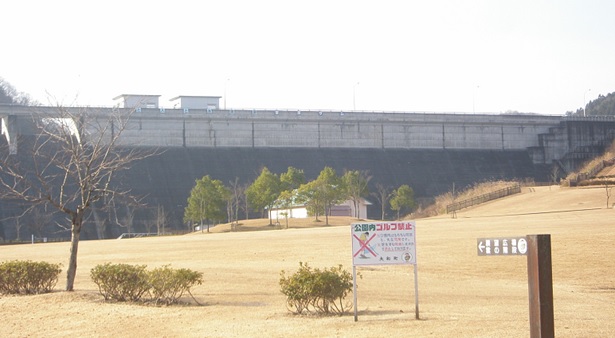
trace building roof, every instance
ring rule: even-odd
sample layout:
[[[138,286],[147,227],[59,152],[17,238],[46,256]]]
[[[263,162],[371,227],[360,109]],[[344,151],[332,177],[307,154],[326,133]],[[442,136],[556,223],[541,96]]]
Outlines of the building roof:
[[[195,96],[185,95],[181,95],[170,99],[169,101],[172,101],[183,98],[216,98],[218,99],[222,97],[220,96]]]
[[[122,94],[118,96],[112,99],[115,100],[122,98],[129,97],[159,97],[162,95],[155,95],[137,94]]]

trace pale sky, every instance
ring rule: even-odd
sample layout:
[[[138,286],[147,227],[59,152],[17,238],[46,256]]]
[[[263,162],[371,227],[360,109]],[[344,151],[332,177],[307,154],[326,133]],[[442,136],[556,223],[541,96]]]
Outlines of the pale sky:
[[[0,51],[0,77],[44,104],[113,106],[113,98],[121,94],[141,94],[160,95],[160,106],[172,107],[171,98],[181,95],[223,96],[219,104],[228,108],[244,108],[403,111],[501,113],[509,110],[560,115],[583,106],[586,102],[615,91],[615,0],[491,0],[319,1],[264,0],[254,1],[160,1],[6,0],[0,5],[2,32]]]

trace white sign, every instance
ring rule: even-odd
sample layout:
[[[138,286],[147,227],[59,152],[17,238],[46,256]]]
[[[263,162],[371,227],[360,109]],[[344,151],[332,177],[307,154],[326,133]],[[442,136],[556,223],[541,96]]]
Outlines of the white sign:
[[[351,228],[353,265],[381,265],[404,264],[416,264],[416,241],[415,230],[416,226],[414,221],[404,221],[402,222],[384,222],[362,223],[352,223]]]
[[[527,242],[526,237],[517,237],[515,238],[481,238],[477,239],[477,252],[479,256],[512,255],[527,255]]]

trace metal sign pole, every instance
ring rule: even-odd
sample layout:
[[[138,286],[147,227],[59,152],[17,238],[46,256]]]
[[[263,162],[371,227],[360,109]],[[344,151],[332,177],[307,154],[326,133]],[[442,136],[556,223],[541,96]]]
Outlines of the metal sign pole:
[[[353,265],[353,286],[354,306],[354,321],[356,322],[358,321],[357,302],[357,292],[356,273],[356,266]]]
[[[418,270],[416,262],[414,265],[414,274],[415,294],[415,317],[418,321],[419,317],[419,305],[418,286]]]

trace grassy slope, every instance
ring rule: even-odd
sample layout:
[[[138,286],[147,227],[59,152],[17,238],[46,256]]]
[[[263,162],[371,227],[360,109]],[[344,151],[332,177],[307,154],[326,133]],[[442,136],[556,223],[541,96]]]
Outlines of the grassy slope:
[[[576,188],[542,187],[533,189],[524,189],[523,193],[459,212],[456,219],[445,216],[417,220],[417,237],[420,321],[414,319],[413,275],[409,267],[391,266],[361,267],[358,294],[359,322],[354,322],[352,316],[336,317],[296,317],[288,314],[277,284],[280,270],[295,271],[300,260],[318,268],[342,264],[349,269],[351,263],[349,219],[343,220],[336,226],[253,232],[194,234],[186,236],[81,242],[76,292],[17,297],[1,296],[0,301],[3,317],[0,327],[0,337],[81,335],[82,336],[253,337],[393,336],[522,337],[529,335],[526,258],[520,257],[477,257],[476,238],[515,236],[537,233],[551,233],[552,243],[556,335],[560,337],[603,337],[615,335],[615,263],[613,209],[606,209],[604,188]],[[193,289],[193,294],[204,306],[155,307],[130,304],[103,303],[88,275],[93,266],[107,261],[146,265],[153,267],[171,263],[173,267],[185,267],[204,272],[206,283]],[[28,259],[64,263],[68,256],[68,246],[64,243],[41,244],[0,247],[0,259]]]

